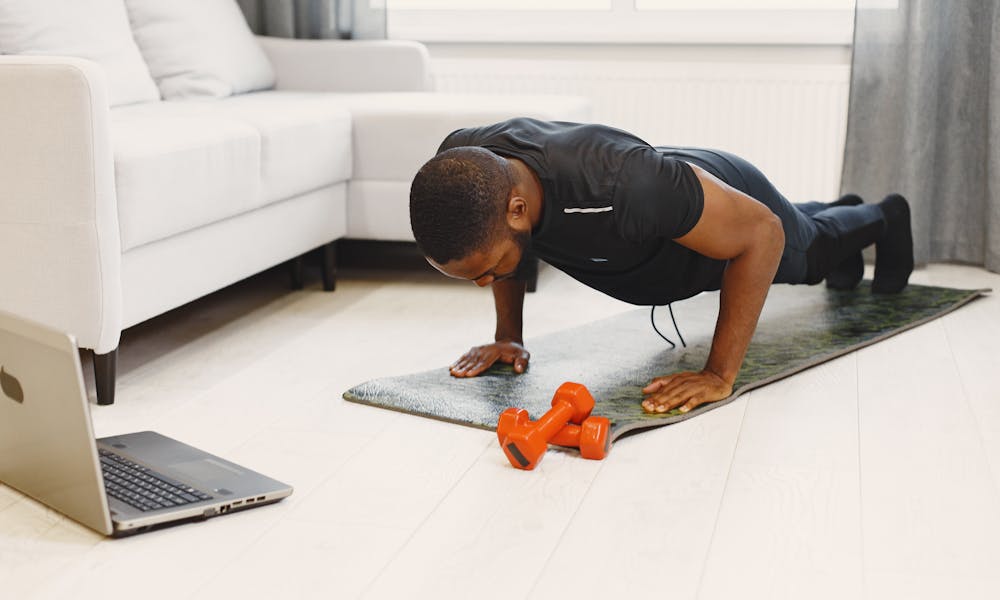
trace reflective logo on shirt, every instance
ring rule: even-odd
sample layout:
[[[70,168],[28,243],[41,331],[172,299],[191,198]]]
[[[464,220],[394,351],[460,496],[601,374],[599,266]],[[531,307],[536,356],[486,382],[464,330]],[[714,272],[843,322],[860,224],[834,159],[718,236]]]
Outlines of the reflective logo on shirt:
[[[598,213],[609,212],[613,210],[613,206],[605,206],[607,207],[587,208],[578,207],[570,208],[563,208],[565,214],[581,213],[585,214],[592,213]]]

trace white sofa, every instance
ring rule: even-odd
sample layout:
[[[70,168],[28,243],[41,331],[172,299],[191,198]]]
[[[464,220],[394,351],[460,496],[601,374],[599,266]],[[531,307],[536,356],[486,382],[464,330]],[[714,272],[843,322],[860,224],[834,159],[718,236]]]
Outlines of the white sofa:
[[[418,43],[395,41],[315,41],[255,38],[275,73],[271,89],[207,99],[155,100],[115,105],[106,69],[83,52],[73,56],[38,53],[0,56],[0,308],[72,333],[81,347],[94,350],[100,404],[111,404],[120,331],[265,269],[344,237],[379,240],[412,240],[408,219],[408,188],[412,176],[450,130],[522,115],[548,119],[587,120],[588,103],[580,98],[545,96],[459,96],[433,92],[427,50]],[[0,13],[0,53],[5,31]]]

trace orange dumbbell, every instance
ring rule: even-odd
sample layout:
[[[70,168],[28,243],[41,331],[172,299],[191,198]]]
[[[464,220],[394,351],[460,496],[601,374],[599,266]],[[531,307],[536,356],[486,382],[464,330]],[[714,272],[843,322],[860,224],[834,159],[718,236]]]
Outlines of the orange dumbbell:
[[[579,447],[583,458],[602,459],[609,449],[610,421],[603,417],[589,417],[594,405],[594,400],[584,385],[568,382],[560,386],[553,397],[551,409],[535,422],[531,422],[527,410],[515,408],[508,409],[502,413],[498,422],[497,433],[501,446],[512,465],[519,469],[532,470],[544,455],[550,442],[557,445]]]

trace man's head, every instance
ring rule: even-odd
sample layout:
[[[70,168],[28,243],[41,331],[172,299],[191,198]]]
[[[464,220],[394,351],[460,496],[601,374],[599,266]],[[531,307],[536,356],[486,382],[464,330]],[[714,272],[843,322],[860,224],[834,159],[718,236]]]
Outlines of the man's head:
[[[412,230],[418,245],[431,264],[446,275],[475,281],[479,286],[513,276],[530,235],[525,200],[516,193],[516,176],[513,168],[507,160],[485,149],[477,147],[457,147],[438,154],[424,165],[414,178],[410,193],[410,218]]]

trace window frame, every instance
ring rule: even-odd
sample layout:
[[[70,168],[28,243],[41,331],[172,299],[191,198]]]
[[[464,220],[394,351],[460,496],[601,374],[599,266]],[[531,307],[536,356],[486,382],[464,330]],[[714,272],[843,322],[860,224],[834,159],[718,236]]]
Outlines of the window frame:
[[[854,9],[751,9],[739,10],[635,9],[634,0],[609,0],[608,10],[430,10],[394,9],[390,0],[387,6],[388,36],[392,39],[408,39],[431,43],[527,43],[642,44],[754,44],[777,45],[850,45],[853,37]]]

